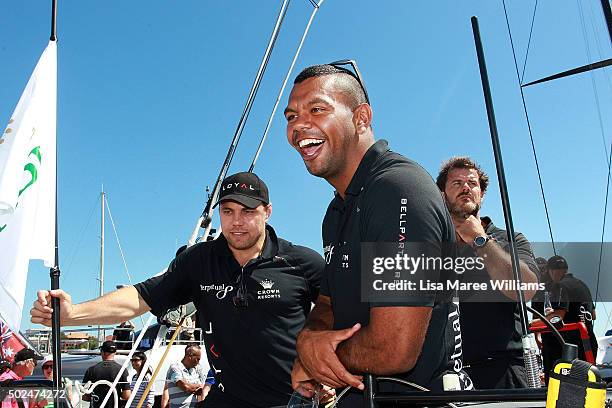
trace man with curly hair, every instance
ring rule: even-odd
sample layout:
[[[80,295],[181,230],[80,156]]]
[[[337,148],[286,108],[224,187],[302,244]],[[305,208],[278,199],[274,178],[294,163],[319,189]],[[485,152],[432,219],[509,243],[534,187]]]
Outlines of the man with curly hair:
[[[527,386],[522,352],[521,331],[516,291],[510,284],[507,288],[496,290],[489,285],[486,299],[477,294],[471,297],[464,292],[462,297],[460,320],[463,342],[464,363],[475,386],[480,389],[507,388],[523,388]],[[480,215],[481,205],[490,180],[485,172],[470,157],[454,157],[443,163],[436,181],[450,211],[461,256],[476,256],[482,258],[484,265],[484,270],[466,272],[462,279],[469,282],[514,281],[512,268],[507,231],[495,226],[489,217]],[[523,283],[537,283],[539,274],[529,242],[522,233],[514,233],[520,262],[519,267]],[[525,300],[531,299],[536,291],[525,291]]]

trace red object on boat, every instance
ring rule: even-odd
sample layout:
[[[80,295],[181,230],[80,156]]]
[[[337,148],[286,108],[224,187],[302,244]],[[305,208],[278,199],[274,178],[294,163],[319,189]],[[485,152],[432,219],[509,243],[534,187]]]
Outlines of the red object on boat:
[[[563,332],[578,331],[581,339],[585,355],[585,360],[591,364],[595,364],[595,360],[593,352],[591,348],[590,338],[585,324],[582,322],[577,322],[573,323],[565,323],[562,327],[558,329],[559,332]],[[540,321],[530,324],[530,330],[534,333],[551,333],[551,331],[545,324]]]

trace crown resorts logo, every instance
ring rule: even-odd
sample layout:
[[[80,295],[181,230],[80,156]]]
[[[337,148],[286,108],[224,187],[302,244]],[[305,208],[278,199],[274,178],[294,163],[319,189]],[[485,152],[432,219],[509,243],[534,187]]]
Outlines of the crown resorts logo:
[[[257,299],[261,300],[264,299],[280,299],[281,297],[279,289],[271,289],[275,284],[275,282],[269,279],[265,279],[260,282],[260,284],[264,290],[257,291]]]
[[[272,281],[268,279],[265,279],[261,281],[260,284],[264,289],[271,289],[274,285],[275,283]]]

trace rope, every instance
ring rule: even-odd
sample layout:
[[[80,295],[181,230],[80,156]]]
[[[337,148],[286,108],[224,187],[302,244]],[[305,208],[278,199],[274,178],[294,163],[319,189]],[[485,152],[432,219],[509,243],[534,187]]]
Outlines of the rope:
[[[602,140],[604,147],[607,164],[609,167],[611,162],[609,156],[606,142],[604,129],[600,106],[599,97],[594,77],[594,73],[591,69],[590,75],[598,116]],[[577,0],[577,4],[579,9],[579,13],[585,46],[587,54],[587,58],[588,62],[592,62],[592,56],[591,54],[587,36],[586,25],[583,12],[582,7],[580,0]]]
[[[128,268],[122,248],[119,239],[118,235],[112,215],[108,201],[108,200],[105,196],[105,201],[106,207],[108,211],[109,217],[113,230],[120,253],[128,279],[129,283],[132,284],[132,279],[130,274]]]
[[[79,250],[81,246],[84,236],[85,232],[88,228],[92,218],[94,210],[96,209],[98,201],[96,196],[96,198],[89,214],[85,227],[81,231],[79,239],[77,244],[73,250],[70,257],[70,261],[66,270],[65,269],[65,273],[69,272]]]
[[[511,45],[515,68],[521,96],[525,116],[529,134],[536,168],[539,182],[540,190],[543,201],[550,237],[554,253],[556,256],[556,249],[553,234],[548,207],[544,191],[543,183],[538,160],[533,136],[524,94],[522,87],[522,81],[519,72],[515,49],[505,2],[505,0],[502,0],[507,27]],[[534,19],[535,17],[535,10],[534,12]]]
[[[278,107],[288,81],[293,70],[296,62],[315,16],[324,0],[319,0],[319,3],[315,3],[311,0],[310,1],[314,8],[302,36],[291,63],[283,82],[266,126],[258,147],[248,171],[253,173],[253,170],[260,154],[266,139],[275,114]]]
[[[596,32],[594,20],[595,20],[592,2],[589,2],[589,9],[591,21],[591,26],[593,30],[594,37],[597,48],[598,54],[598,60],[603,60],[602,46],[599,37]],[[600,71],[602,71],[607,81],[606,81],[610,89],[610,95],[612,98],[612,81],[608,73],[608,70],[604,69]]]
[[[531,24],[529,35],[526,52],[521,76],[520,81],[521,85],[523,83],[525,71],[527,63],[530,47],[535,19],[538,4],[538,0],[535,1],[535,2],[533,14]]]
[[[608,200],[609,196],[612,158],[612,144],[610,147],[609,154],[608,152],[602,118],[598,94],[593,71],[590,72],[591,81],[595,98],[601,134],[605,149],[608,169],[607,175],[606,190],[604,204],[604,208],[599,255],[597,279],[595,298],[595,305],[597,304],[598,298],[603,252],[603,248],[607,215]],[[592,59],[588,43],[585,20],[580,0],[577,0],[581,24],[588,60],[591,61]]]

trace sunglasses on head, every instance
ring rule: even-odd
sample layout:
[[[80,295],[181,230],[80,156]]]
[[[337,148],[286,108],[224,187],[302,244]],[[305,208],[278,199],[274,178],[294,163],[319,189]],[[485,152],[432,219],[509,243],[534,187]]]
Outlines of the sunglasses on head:
[[[359,84],[364,94],[367,103],[370,104],[369,96],[364,84],[362,77],[358,68],[355,60],[347,59],[343,60],[340,60],[329,63],[328,65],[332,66],[339,69],[355,78]],[[345,68],[345,66],[351,66],[352,70]]]
[[[234,306],[239,309],[244,309],[248,308],[247,291],[243,272],[242,270],[238,278],[238,282],[237,280],[238,285],[239,285],[235,296],[233,296],[232,301]]]

